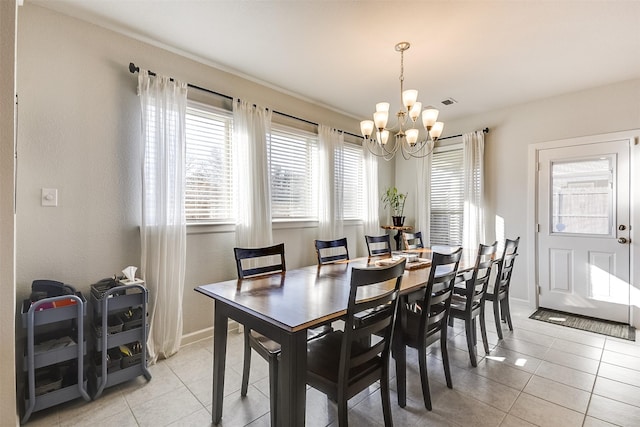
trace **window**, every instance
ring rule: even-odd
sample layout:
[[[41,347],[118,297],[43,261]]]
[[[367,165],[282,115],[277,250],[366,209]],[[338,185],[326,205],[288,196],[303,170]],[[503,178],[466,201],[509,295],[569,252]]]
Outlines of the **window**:
[[[232,161],[232,139],[233,119],[230,111],[189,100],[186,113],[185,202],[187,224],[234,222],[234,191]],[[269,150],[271,178],[272,219],[300,220],[317,219],[317,178],[318,171],[317,134],[278,124],[273,124]],[[361,219],[363,207],[362,147],[347,143],[344,149],[342,176],[336,176],[336,185],[343,185],[344,210],[343,219]]]
[[[610,157],[600,157],[600,158],[562,162],[552,162],[551,166],[552,196],[552,204],[551,215],[552,233],[572,233],[579,234],[612,235],[613,229],[615,209],[613,184],[614,180],[614,160]]]
[[[188,101],[186,116],[186,129],[185,206],[187,223],[210,222],[227,222],[233,220],[233,185],[231,139],[232,127],[232,114],[228,111],[192,101]]]
[[[271,175],[271,207],[273,219],[317,219],[317,186],[316,182],[318,158],[317,149],[317,134],[311,133],[281,125],[273,124],[270,142],[269,158]]]
[[[462,245],[463,237],[464,191],[463,155],[461,145],[451,148],[444,148],[434,151],[432,158],[431,177],[431,191],[430,202],[431,206],[430,219],[430,231],[431,245],[440,245],[457,246]]]
[[[364,198],[363,181],[363,158],[362,147],[354,144],[345,143],[343,153],[343,176],[336,179],[336,185],[343,184],[343,216],[344,220],[362,219],[363,215]]]

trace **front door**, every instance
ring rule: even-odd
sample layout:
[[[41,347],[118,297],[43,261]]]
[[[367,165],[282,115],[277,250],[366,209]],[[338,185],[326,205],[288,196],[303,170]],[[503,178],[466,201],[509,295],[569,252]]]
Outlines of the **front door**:
[[[629,203],[629,140],[616,140],[605,142],[539,150],[538,193],[538,260],[539,306],[607,320],[629,323],[630,286]]]

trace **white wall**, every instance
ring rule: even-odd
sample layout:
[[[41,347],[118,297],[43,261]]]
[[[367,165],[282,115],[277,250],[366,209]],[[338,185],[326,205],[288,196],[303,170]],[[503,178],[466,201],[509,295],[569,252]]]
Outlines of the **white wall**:
[[[0,302],[0,359],[3,365],[0,371],[0,413],[2,417],[1,423],[8,425],[17,425],[15,361],[16,350],[14,333],[15,327],[15,246],[14,179],[15,165],[14,161],[15,117],[14,111],[16,88],[15,80],[17,11],[16,1],[1,1],[0,6],[0,84],[0,292],[2,296]]]
[[[28,3],[20,10],[18,39],[18,87],[20,95],[17,257],[17,290],[19,299],[28,297],[32,279],[49,278],[69,283],[86,292],[94,281],[118,272],[126,265],[140,265],[140,154],[139,137],[140,127],[139,104],[136,94],[137,76],[128,73],[129,62],[154,71],[180,78],[193,84],[270,107],[276,110],[354,133],[360,131],[357,120],[164,50]],[[184,297],[184,334],[193,334],[212,325],[212,303],[192,290],[195,286],[236,277],[232,251],[235,235],[225,227],[189,227],[187,244],[188,269]],[[274,231],[274,240],[286,242],[287,265],[291,268],[315,262],[312,243],[316,228],[279,228]],[[42,187],[58,188],[59,207],[40,207],[40,191]],[[347,227],[347,234],[354,248],[361,245],[356,240],[363,240],[361,228]],[[382,164],[380,179],[392,180],[393,164]]]
[[[528,145],[540,142],[640,128],[640,79],[637,79],[541,100],[496,111],[487,112],[463,119],[448,122],[446,118],[446,107],[441,110],[441,119],[446,121],[445,129],[445,135],[454,135],[486,127],[490,127],[490,133],[486,135],[485,156],[487,216],[487,241],[493,241],[496,235],[496,218],[504,219],[504,235],[510,238],[521,237],[520,254],[515,266],[511,293],[512,297],[533,303],[528,296],[530,287],[527,281],[527,270],[534,267],[527,264],[528,255],[527,227],[532,225],[526,223],[528,204],[532,202],[527,193]],[[415,165],[405,167],[396,167],[396,180],[400,189],[410,188],[415,176]],[[632,242],[636,265],[640,266],[638,255],[640,242]],[[640,216],[636,213],[634,224],[640,224]],[[634,282],[636,288],[640,288],[640,283],[637,278]],[[632,150],[639,150],[637,144]],[[408,218],[411,224],[414,218]]]

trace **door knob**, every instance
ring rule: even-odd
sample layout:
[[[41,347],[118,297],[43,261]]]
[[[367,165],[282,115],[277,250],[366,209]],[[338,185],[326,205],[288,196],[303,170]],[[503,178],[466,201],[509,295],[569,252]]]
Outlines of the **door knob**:
[[[629,243],[628,242],[628,240],[626,238],[622,237],[620,238],[618,238],[618,243],[623,244]]]

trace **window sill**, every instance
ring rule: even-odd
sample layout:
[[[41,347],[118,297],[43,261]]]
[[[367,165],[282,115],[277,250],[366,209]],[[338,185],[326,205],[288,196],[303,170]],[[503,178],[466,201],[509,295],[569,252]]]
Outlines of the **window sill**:
[[[235,223],[191,223],[187,225],[187,235],[222,233],[231,233],[235,232]],[[280,219],[272,221],[272,229],[275,230],[308,228],[318,228],[318,220],[284,220]],[[362,224],[362,220],[344,220],[344,226],[349,227],[357,226]]]

